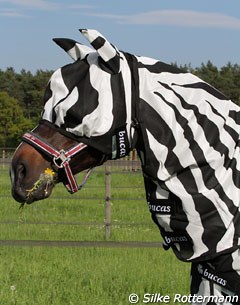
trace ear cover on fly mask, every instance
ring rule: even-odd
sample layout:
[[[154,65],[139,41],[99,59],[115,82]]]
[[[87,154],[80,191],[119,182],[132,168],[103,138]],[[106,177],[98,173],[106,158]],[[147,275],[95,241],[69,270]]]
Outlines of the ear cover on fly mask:
[[[70,57],[74,60],[83,59],[89,54],[96,51],[93,50],[93,49],[78,42],[74,40],[66,38],[54,38],[53,41],[65,51],[67,52]]]
[[[80,31],[87,39],[91,44],[93,48],[97,51],[105,66],[105,67],[109,69],[111,73],[116,74],[120,72],[120,58],[121,60],[120,54],[117,48],[110,43],[102,34],[95,30],[89,29],[80,29]]]

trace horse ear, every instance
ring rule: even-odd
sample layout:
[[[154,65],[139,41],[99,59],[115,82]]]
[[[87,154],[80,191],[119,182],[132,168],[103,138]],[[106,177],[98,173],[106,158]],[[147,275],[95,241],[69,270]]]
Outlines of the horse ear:
[[[94,52],[94,50],[84,45],[79,43],[74,40],[65,38],[54,38],[53,41],[65,51],[66,51],[71,58],[76,61],[76,60],[85,58],[85,56],[92,52]]]
[[[120,54],[116,47],[111,44],[102,34],[95,30],[89,29],[80,29],[80,31],[88,40],[91,44],[94,49],[96,50],[103,61],[104,66],[114,74],[119,73],[120,69]]]

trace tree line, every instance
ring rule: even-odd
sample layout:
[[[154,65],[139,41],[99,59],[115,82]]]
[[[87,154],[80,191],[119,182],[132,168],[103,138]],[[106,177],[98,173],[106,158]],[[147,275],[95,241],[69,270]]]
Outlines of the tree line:
[[[34,74],[23,69],[19,74],[11,67],[4,70],[0,70],[0,147],[16,147],[22,134],[27,130],[31,129],[38,123],[43,106],[43,100],[44,92],[50,77],[53,71],[48,71],[39,70]],[[226,95],[226,97],[230,99],[237,104],[240,105],[240,66],[237,64],[233,64],[229,63],[221,68],[217,68],[210,60],[206,64],[202,63],[200,67],[192,68],[190,64],[188,65],[178,66],[175,62],[173,65],[187,72],[191,72],[215,87]]]

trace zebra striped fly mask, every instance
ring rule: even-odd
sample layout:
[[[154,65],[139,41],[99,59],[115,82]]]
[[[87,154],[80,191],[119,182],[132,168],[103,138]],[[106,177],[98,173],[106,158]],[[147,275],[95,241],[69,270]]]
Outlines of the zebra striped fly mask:
[[[117,48],[111,44],[98,32],[94,30],[79,30],[88,40],[91,44],[93,48],[81,44],[73,40],[60,38],[53,40],[71,56],[74,62],[59,69],[54,72],[48,84],[45,94],[45,106],[42,115],[42,120],[55,126],[62,132],[72,136],[80,142],[82,142],[98,150],[109,157],[107,159],[117,159],[126,156],[130,150],[132,112],[131,108],[133,94],[131,81],[132,77],[130,66],[128,63],[129,56],[117,50]]]

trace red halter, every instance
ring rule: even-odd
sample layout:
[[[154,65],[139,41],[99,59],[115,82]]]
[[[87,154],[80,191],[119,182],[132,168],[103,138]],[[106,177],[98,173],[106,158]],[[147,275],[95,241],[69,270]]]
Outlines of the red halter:
[[[49,144],[43,139],[37,135],[32,132],[28,132],[23,135],[22,140],[31,145],[37,149],[43,152],[52,158],[54,165],[58,168],[63,168],[65,172],[66,176],[68,180],[68,184],[65,185],[67,189],[70,193],[74,193],[81,189],[85,184],[89,176],[93,169],[94,168],[90,168],[84,178],[81,184],[78,186],[77,182],[73,174],[69,164],[72,157],[87,147],[87,145],[83,143],[80,143],[65,151],[65,150],[61,149],[60,151],[55,148]]]

